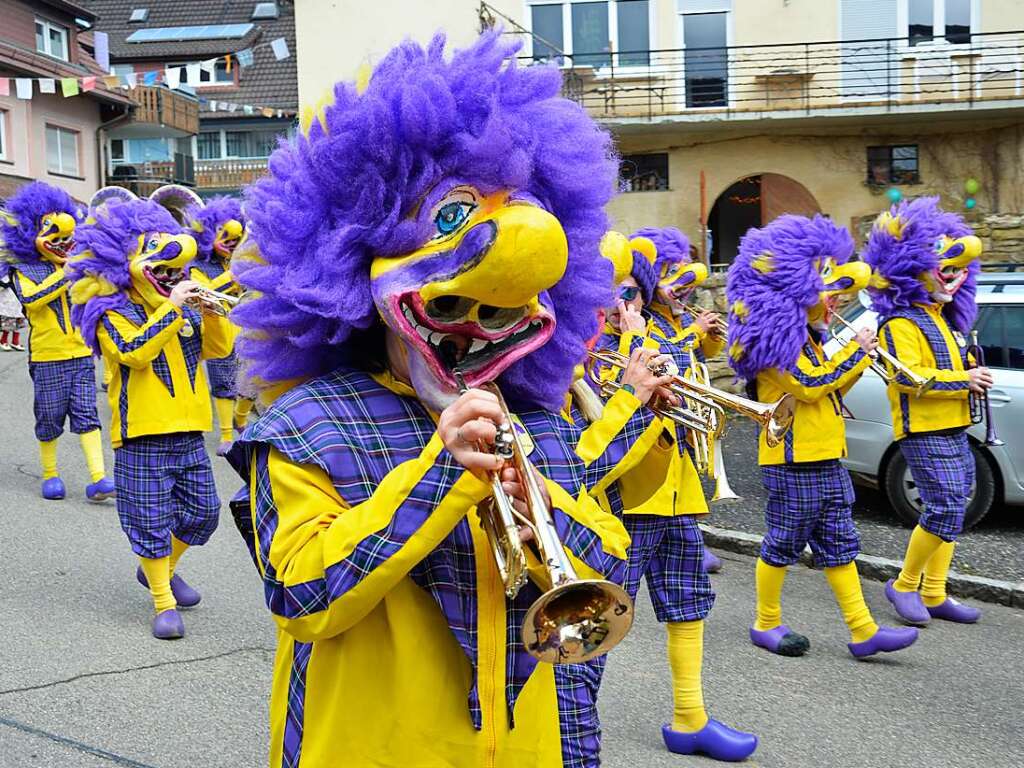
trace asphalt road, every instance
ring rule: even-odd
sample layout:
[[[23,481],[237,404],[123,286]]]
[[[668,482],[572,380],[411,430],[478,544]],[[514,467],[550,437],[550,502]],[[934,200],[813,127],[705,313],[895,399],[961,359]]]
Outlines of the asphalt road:
[[[210,544],[187,553],[181,571],[205,593],[202,606],[186,614],[187,638],[170,644],[149,637],[150,602],[146,591],[134,581],[135,561],[121,533],[112,504],[93,506],[83,502],[84,468],[75,440],[66,439],[60,453],[70,498],[60,503],[40,500],[28,381],[22,357],[0,354],[0,400],[3,404],[4,432],[0,441],[0,510],[4,531],[0,551],[0,768],[132,768],[255,768],[265,764],[268,738],[266,701],[275,636],[254,571],[227,513]],[[784,603],[786,621],[811,637],[812,651],[803,659],[783,659],[751,647],[746,636],[753,606],[752,559],[725,554],[725,571],[714,578],[719,597],[707,628],[705,686],[710,713],[726,722],[759,733],[763,743],[749,764],[785,768],[966,767],[1015,768],[1024,762],[1024,737],[1018,724],[1024,703],[1019,671],[1024,663],[1024,612],[984,604],[984,621],[975,627],[937,626],[927,629],[916,646],[900,654],[866,662],[855,662],[845,650],[846,634],[821,573],[795,566],[787,581]],[[660,724],[672,715],[663,628],[654,621],[648,600],[641,596],[635,629],[609,661],[601,702],[605,726],[605,765],[612,768],[707,767],[711,761],[669,755],[660,744]],[[893,621],[877,583],[865,583],[867,598],[879,620]],[[216,461],[218,483],[225,498],[237,486],[231,471]],[[338,767],[347,766],[340,750]]]
[[[1024,581],[1024,507],[997,506],[973,529],[960,537],[955,553],[953,568],[963,573],[1013,581]],[[709,522],[717,526],[758,534],[764,534],[763,515],[765,496],[757,463],[756,428],[750,420],[732,418],[724,441],[727,472],[730,485],[742,498],[737,501],[724,501],[713,504]],[[857,487],[857,501],[853,512],[861,537],[861,550],[868,554],[902,560],[911,530],[903,526],[880,492],[866,487]]]

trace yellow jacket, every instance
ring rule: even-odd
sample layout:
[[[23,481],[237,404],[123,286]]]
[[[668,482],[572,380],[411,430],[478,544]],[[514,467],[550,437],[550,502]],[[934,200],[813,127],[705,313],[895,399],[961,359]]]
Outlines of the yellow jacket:
[[[660,418],[661,432],[656,431],[644,460],[622,476],[619,483],[625,514],[641,514],[667,516],[686,514],[705,514],[709,511],[700,477],[685,444],[687,437],[683,429],[668,418]],[[657,337],[655,324],[652,319],[644,332],[618,333],[608,324],[597,346],[604,348],[614,349],[627,356],[638,346],[659,351],[671,352],[665,339]],[[621,369],[606,367],[601,372],[603,378],[621,375]]]
[[[841,397],[870,364],[870,359],[856,342],[851,341],[832,358],[827,359],[819,342],[809,336],[802,349],[793,372],[771,368],[757,374],[757,398],[764,402],[773,402],[787,393],[793,395],[796,401],[793,425],[782,441],[776,447],[768,447],[764,429],[759,438],[759,465],[822,461],[846,456],[845,426]]]
[[[205,263],[193,262],[190,271],[190,278],[198,282],[209,289],[235,296],[240,295],[240,286],[235,281],[231,272],[222,266]],[[225,331],[229,334],[227,340],[230,354],[240,330],[233,322],[225,321]]]
[[[78,331],[71,323],[68,291],[70,284],[64,270],[51,264],[41,262],[37,264],[20,264],[14,267],[12,284],[16,295],[23,305],[26,318],[30,326],[29,350],[31,362],[48,362],[88,357],[91,353]]]
[[[508,664],[509,621],[522,621],[520,608],[536,589],[528,583],[511,611],[475,507],[490,496],[490,485],[453,464],[429,418],[407,389],[385,378],[340,372],[305,383],[278,399],[250,429],[250,491],[258,566],[265,580],[267,601],[280,630],[271,698],[271,766],[293,765],[289,744],[301,743],[302,768],[413,766],[420,768],[558,768],[562,765],[558,711],[552,666],[543,663],[514,672],[524,660],[519,650],[515,669]],[[622,568],[628,539],[619,522],[602,513],[581,488],[578,500],[561,485],[546,482],[554,506],[577,526],[564,540],[581,546],[578,558],[567,543],[566,550],[583,579],[600,576],[594,552],[601,549]],[[518,685],[510,722],[508,680]],[[357,412],[371,417],[362,423],[350,417]]]
[[[112,413],[111,438],[113,447],[117,448],[127,439],[148,435],[211,430],[212,416],[209,394],[201,359],[224,357],[229,352],[227,324],[223,318],[204,316],[188,308],[182,310],[167,301],[150,315],[143,306],[133,303],[106,313],[97,328],[97,337],[106,367],[112,373],[108,388],[108,397]]]
[[[961,428],[970,425],[968,377],[967,368],[970,363],[966,354],[966,340],[949,326],[937,305],[920,305],[904,311],[882,324],[881,341],[890,352],[919,376],[935,379],[936,384],[919,398],[914,395],[914,388],[900,376],[887,389],[892,415],[895,439],[899,440],[909,434]]]
[[[700,362],[715,357],[721,353],[725,345],[725,338],[711,335],[695,322],[689,313],[678,316],[662,305],[655,303],[649,306],[652,317],[655,318],[655,334],[671,343],[697,351]]]

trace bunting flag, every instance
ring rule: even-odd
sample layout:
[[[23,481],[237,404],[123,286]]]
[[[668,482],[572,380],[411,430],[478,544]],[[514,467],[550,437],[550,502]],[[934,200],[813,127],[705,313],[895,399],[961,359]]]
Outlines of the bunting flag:
[[[43,78],[39,80],[39,91],[43,94],[54,94],[56,91],[56,81],[52,78]]]
[[[238,63],[240,67],[247,67],[252,65],[254,61],[254,55],[252,49],[247,48],[242,50],[237,53]]]
[[[131,89],[134,89],[137,85],[138,77],[137,73],[133,72],[132,73],[128,73],[122,76],[124,79],[124,84]]]
[[[0,96],[10,96],[10,82],[9,78],[5,77],[0,77]]]
[[[124,83],[120,75],[108,75],[103,77],[104,84],[108,89],[112,89],[116,88]]]
[[[201,65],[196,63],[186,65],[186,80],[188,85],[192,87],[198,87],[201,83]]]
[[[82,78],[82,90],[85,92],[93,91],[96,87],[97,77],[95,76],[87,76]]]
[[[79,94],[79,82],[77,78],[71,77],[61,78],[61,85],[62,95],[66,98]]]
[[[290,54],[285,38],[281,37],[276,39],[271,42],[271,47],[275,56],[278,61],[288,58]]]
[[[148,86],[152,86],[158,83],[158,71],[149,71],[144,73],[143,77],[143,81],[144,85]]]
[[[172,89],[176,89],[179,87],[181,78],[181,67],[170,67],[165,70],[164,76],[164,80],[167,86]]]
[[[226,72],[230,74],[232,67],[232,58],[230,54],[224,57],[226,64]]]
[[[18,99],[28,100],[32,98],[32,80],[28,78],[15,78],[16,92]]]

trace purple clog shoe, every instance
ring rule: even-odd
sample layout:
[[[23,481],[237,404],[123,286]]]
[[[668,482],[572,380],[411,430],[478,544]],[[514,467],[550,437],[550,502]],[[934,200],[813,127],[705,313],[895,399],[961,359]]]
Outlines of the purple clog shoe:
[[[49,500],[61,500],[65,498],[66,494],[66,489],[61,477],[53,477],[43,481],[41,487],[41,494],[44,499]]]
[[[90,484],[86,486],[86,496],[88,501],[98,503],[115,496],[115,486],[113,480],[107,477],[103,477],[99,481]]]
[[[190,608],[199,604],[202,598],[201,593],[186,583],[184,579],[177,574],[170,579],[170,585],[172,593],[179,607],[184,608]],[[141,567],[137,567],[136,578],[143,587],[149,588],[148,581]]]
[[[753,644],[778,655],[790,657],[798,657],[804,655],[809,649],[809,641],[807,637],[794,632],[785,625],[780,625],[772,629],[763,631],[750,627],[750,638]]]
[[[908,623],[922,626],[928,624],[930,620],[930,615],[924,605],[919,592],[904,592],[896,590],[894,586],[894,579],[890,579],[887,583],[885,589],[885,594],[901,618]]]
[[[716,760],[734,762],[743,761],[755,751],[758,744],[758,736],[733,729],[714,719],[709,719],[704,728],[694,733],[685,733],[673,730],[669,725],[663,725],[662,731],[665,744],[670,752],[687,755],[702,754]]]
[[[852,655],[857,658],[865,658],[881,652],[891,652],[907,648],[917,640],[919,635],[919,629],[911,627],[901,627],[897,628],[884,626],[880,626],[874,635],[866,641],[855,643],[848,643],[848,647]]]
[[[155,638],[165,640],[169,640],[183,638],[185,634],[185,629],[183,621],[180,615],[176,609],[168,609],[157,614],[154,618],[152,624],[152,633]]]
[[[929,614],[933,618],[959,623],[969,624],[976,623],[981,617],[981,610],[961,603],[948,596],[944,602],[936,606],[926,608]]]
[[[722,567],[722,561],[709,548],[705,546],[703,552],[703,563],[704,571],[710,574],[719,572]]]

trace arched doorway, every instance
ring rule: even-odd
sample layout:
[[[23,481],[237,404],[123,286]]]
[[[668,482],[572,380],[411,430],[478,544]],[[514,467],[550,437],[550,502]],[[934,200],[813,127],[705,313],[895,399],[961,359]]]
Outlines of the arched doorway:
[[[788,213],[810,216],[822,211],[814,197],[802,184],[784,175],[765,173],[745,177],[735,182],[718,196],[708,215],[707,224],[709,247],[709,262],[713,265],[728,265],[733,261],[738,251],[740,239],[752,227],[762,226],[781,215]]]

